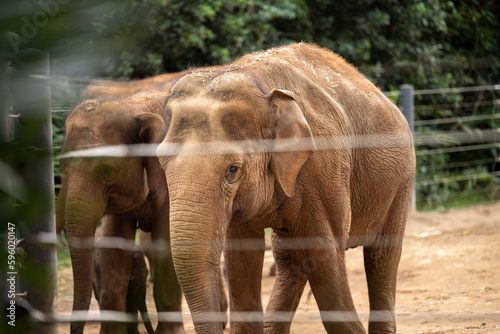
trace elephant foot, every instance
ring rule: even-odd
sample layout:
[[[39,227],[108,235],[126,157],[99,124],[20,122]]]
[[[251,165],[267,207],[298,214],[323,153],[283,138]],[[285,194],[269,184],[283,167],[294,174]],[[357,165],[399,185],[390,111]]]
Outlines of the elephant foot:
[[[175,324],[169,323],[171,324],[160,323],[162,324],[159,324],[155,332],[155,334],[185,334],[185,330],[184,329],[183,324]]]
[[[106,324],[102,324],[101,327],[100,334],[126,334],[127,332],[127,327],[124,325],[116,325]]]

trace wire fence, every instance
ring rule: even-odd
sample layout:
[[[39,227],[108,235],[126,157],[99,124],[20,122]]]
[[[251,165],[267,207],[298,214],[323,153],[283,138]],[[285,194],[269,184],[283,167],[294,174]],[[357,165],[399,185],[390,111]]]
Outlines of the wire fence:
[[[500,85],[433,90],[414,90],[415,101],[414,140],[417,158],[416,202],[419,209],[428,209],[451,205],[468,205],[499,200],[500,169],[499,165],[500,131]],[[309,142],[289,141],[273,142],[274,150],[282,151],[311,149],[318,150],[331,150],[348,145],[353,148],[366,147],[389,147],[395,145],[407,145],[411,137],[370,136],[359,138],[316,138],[314,148]],[[55,161],[56,167],[60,159],[76,157],[88,157],[111,156],[117,157],[140,156],[175,155],[179,149],[174,145],[139,145],[131,146],[120,145],[111,147],[98,147],[57,156]],[[31,308],[30,315],[36,320],[43,323],[92,322],[137,322],[137,317],[117,312],[77,312],[48,315]],[[232,321],[259,322],[266,320],[277,322],[290,322],[290,313],[264,314],[260,312],[240,312],[231,314]],[[294,319],[301,322],[334,321],[354,321],[358,316],[349,312],[322,312],[314,316],[298,314]],[[132,251],[136,243],[118,238],[107,238],[96,244],[81,239],[79,246],[85,248],[114,248]],[[417,317],[420,322],[438,318],[449,321],[464,321],[463,315],[441,312],[414,315],[398,312],[398,318],[410,320]],[[225,153],[231,152],[231,143],[212,143],[192,148],[192,154],[221,153],[220,147],[225,147]],[[59,128],[72,109],[67,107],[60,107],[56,100],[52,112],[55,128]],[[323,244],[325,240],[291,240],[288,248],[313,247]],[[180,322],[184,316],[178,312],[161,312],[152,320]],[[38,233],[37,242],[49,247],[60,247],[60,242],[50,234]],[[189,315],[196,321],[222,321],[224,317],[219,313]],[[371,321],[391,321],[394,317],[393,312],[381,312],[370,313]],[[246,152],[255,152],[272,144],[264,142],[245,142]],[[261,243],[248,240],[243,243],[251,250],[261,249]],[[54,152],[59,153],[62,145],[61,138],[54,138]],[[168,245],[160,242],[152,245],[157,252],[163,252]],[[70,80],[76,87],[87,84],[86,79]],[[483,319],[498,320],[498,314],[482,314]],[[358,313],[361,319],[368,319],[368,314]],[[236,248],[241,249],[241,240]],[[395,98],[398,94],[387,94]],[[56,180],[56,188],[60,186]]]
[[[495,202],[499,200],[500,170],[499,160],[500,138],[500,85],[485,86],[415,91],[415,141],[417,160],[417,178],[415,183],[418,209],[434,209],[442,207],[456,207]]]

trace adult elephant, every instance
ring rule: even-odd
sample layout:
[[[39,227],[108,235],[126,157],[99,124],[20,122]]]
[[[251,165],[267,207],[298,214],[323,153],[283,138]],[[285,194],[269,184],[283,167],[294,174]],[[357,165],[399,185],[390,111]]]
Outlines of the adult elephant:
[[[73,269],[74,283],[74,293],[73,310],[88,310],[91,296],[93,276],[93,242],[95,230],[99,222],[103,219],[102,235],[106,237],[119,237],[130,240],[133,245],[137,227],[150,232],[154,241],[163,240],[167,246],[169,242],[168,220],[169,202],[165,178],[154,152],[148,156],[106,157],[109,151],[96,157],[89,157],[81,153],[88,149],[114,145],[130,145],[159,143],[164,137],[165,131],[164,110],[167,92],[147,92],[119,99],[88,100],[76,107],[66,121],[66,138],[60,161],[64,168],[62,183],[56,210],[57,230],[66,229]],[[125,311],[127,286],[129,281],[134,251],[126,247],[122,249],[102,249],[101,292],[101,310]],[[155,257],[154,296],[158,312],[180,312],[182,293],[175,274],[169,247],[165,248],[161,256]],[[158,333],[184,333],[182,321],[174,323],[160,323],[157,329]],[[102,332],[126,332],[125,326],[102,324]],[[82,333],[84,324],[72,322],[71,333]]]
[[[260,293],[264,246],[264,228],[271,227],[274,233],[272,240],[277,267],[277,276],[265,318],[258,316],[246,319],[231,318],[231,333],[287,333],[307,280],[320,309],[324,326],[328,333],[361,333],[365,331],[355,311],[347,280],[344,255],[347,248],[363,246],[370,302],[370,333],[392,333],[396,330],[394,311],[397,272],[409,202],[415,171],[415,156],[409,126],[398,108],[353,67],[334,53],[312,44],[301,43],[248,55],[215,73],[199,73],[183,76],[171,89],[167,105],[168,132],[157,152],[169,186],[171,244],[175,268],[194,320],[196,333],[222,333],[222,327],[205,316],[218,311],[218,265],[223,247],[229,282],[231,312],[262,312]]]

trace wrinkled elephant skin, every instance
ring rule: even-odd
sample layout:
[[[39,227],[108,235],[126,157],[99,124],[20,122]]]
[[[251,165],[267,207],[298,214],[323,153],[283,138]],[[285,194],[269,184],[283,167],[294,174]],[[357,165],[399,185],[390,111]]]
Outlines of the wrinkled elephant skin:
[[[165,130],[164,110],[167,92],[153,91],[121,98],[84,101],[75,108],[66,121],[66,138],[60,161],[64,168],[62,184],[56,210],[57,229],[59,233],[65,226],[72,260],[74,280],[74,299],[73,310],[88,310],[91,295],[93,268],[93,250],[87,247],[81,247],[81,240],[87,238],[92,242],[97,224],[103,219],[102,235],[106,237],[121,237],[129,240],[133,244],[137,226],[151,232],[152,241],[161,240],[169,246],[168,218],[169,208],[168,193],[164,174],[154,153],[147,156],[115,157],[87,157],[83,156],[88,149],[113,145],[156,144],[164,138]],[[133,261],[133,250],[111,249],[101,249],[101,310],[126,311],[126,293]],[[180,312],[182,294],[175,274],[169,247],[159,256],[155,256],[154,293],[158,311]],[[160,324],[157,332],[162,333],[184,333],[182,323]],[[101,333],[126,333],[125,325],[115,326],[103,323]],[[82,333],[84,324],[72,323],[71,333]]]
[[[307,280],[320,309],[325,330],[329,333],[365,333],[355,310],[346,275],[344,255],[347,248],[363,246],[370,303],[369,333],[394,333],[396,329],[394,315],[396,280],[409,202],[415,171],[415,155],[409,126],[399,109],[353,67],[334,53],[312,44],[300,43],[248,55],[217,71],[199,71],[185,76],[173,85],[166,105],[168,128],[164,141],[156,150],[167,179],[170,201],[170,233],[174,265],[193,318],[197,333],[222,333],[222,325],[206,317],[219,311],[218,266],[223,248],[229,283],[231,315],[237,312],[258,312],[249,321],[231,321],[231,333],[287,333]],[[260,296],[264,243],[264,231],[268,226],[272,229],[272,244],[277,268],[276,279],[271,298],[264,316]]]

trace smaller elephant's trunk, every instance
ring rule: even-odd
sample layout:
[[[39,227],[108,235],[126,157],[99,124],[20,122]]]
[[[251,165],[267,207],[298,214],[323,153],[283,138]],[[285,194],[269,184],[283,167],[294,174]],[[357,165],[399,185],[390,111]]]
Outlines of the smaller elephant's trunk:
[[[104,213],[106,201],[99,194],[97,190],[91,194],[84,191],[75,182],[68,187],[67,183],[63,181],[62,194],[59,196],[56,213],[57,227],[59,233],[65,226],[71,258],[73,272],[74,286],[73,311],[88,311],[90,304],[94,272],[94,239],[96,227]],[[71,334],[83,333],[85,323],[71,323]]]
[[[72,263],[74,283],[74,288],[73,311],[88,311],[90,304],[94,272],[93,268],[94,256],[94,250],[86,246],[94,245],[94,228],[87,226],[83,227],[70,224],[66,228],[71,259]],[[71,334],[83,333],[84,323],[71,323]]]

